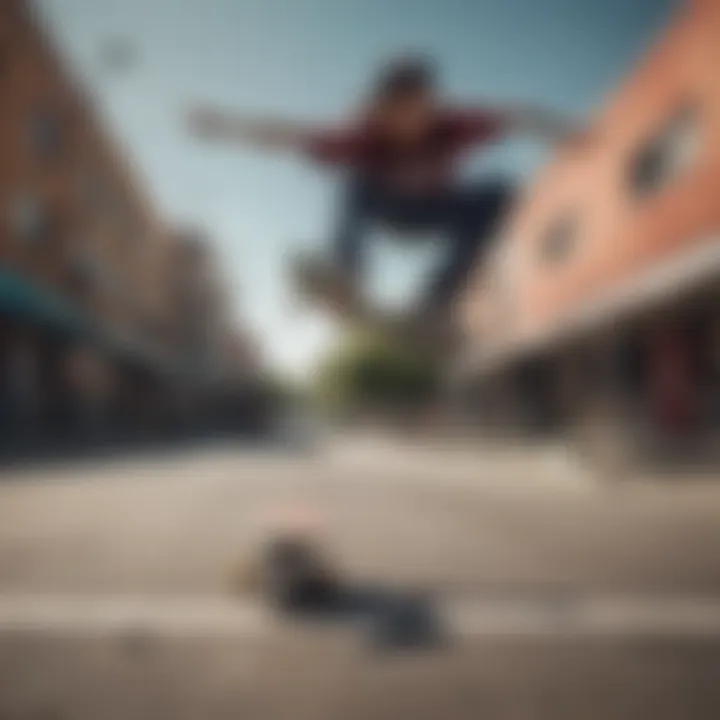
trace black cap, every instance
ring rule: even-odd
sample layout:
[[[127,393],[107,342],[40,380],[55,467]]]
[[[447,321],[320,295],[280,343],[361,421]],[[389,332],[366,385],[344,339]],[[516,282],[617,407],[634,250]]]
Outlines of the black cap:
[[[434,65],[428,57],[420,55],[406,55],[396,58],[385,64],[377,74],[373,91],[373,95],[376,100],[382,100],[394,98],[408,94],[430,89],[435,85],[436,77],[436,71]]]

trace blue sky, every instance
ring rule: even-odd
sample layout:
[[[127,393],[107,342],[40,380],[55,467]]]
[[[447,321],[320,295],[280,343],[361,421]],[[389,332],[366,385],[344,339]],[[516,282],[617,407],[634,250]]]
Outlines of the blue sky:
[[[676,3],[672,0],[39,0],[73,68],[95,87],[109,123],[133,156],[164,216],[205,226],[213,238],[232,289],[239,316],[248,318],[271,364],[285,371],[302,374],[326,345],[335,328],[321,315],[296,306],[283,281],[283,258],[297,246],[322,244],[332,226],[333,178],[290,158],[261,156],[251,151],[210,148],[194,143],[183,134],[179,114],[192,99],[213,101],[242,109],[305,119],[338,119],[351,109],[371,70],[385,57],[399,50],[418,49],[437,55],[449,94],[461,98],[531,101],[582,116],[600,102],[664,23]],[[387,302],[402,302],[413,295],[432,256],[432,247],[410,251],[379,243],[373,255],[372,289]],[[497,172],[526,177],[544,160],[543,150],[527,141],[514,141],[468,162],[467,173]],[[106,78],[97,60],[99,48],[112,37],[130,37],[137,48],[139,61],[132,73]]]

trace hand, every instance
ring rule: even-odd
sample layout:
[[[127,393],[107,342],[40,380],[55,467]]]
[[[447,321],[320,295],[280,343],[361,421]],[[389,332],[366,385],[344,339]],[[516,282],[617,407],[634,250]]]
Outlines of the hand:
[[[204,107],[193,108],[188,114],[187,119],[187,126],[191,134],[202,139],[215,139],[223,135],[225,124],[225,120],[222,114],[210,108]]]
[[[258,118],[247,118],[206,107],[197,107],[188,113],[188,129],[195,137],[205,140],[217,140],[243,144],[249,144],[268,149],[301,147],[305,145],[307,133],[304,128],[296,124]]]

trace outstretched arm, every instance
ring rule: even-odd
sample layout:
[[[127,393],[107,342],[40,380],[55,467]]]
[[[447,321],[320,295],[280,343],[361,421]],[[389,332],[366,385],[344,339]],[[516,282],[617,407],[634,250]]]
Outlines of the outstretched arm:
[[[201,139],[220,142],[251,145],[270,150],[283,150],[301,153],[314,161],[325,164],[352,165],[362,157],[363,140],[362,135],[352,128],[336,128],[312,126],[297,122],[241,116],[207,107],[201,107],[194,110],[189,114],[188,123],[191,133]]]
[[[190,112],[187,119],[188,128],[193,135],[205,140],[252,145],[267,149],[301,151],[307,148],[314,136],[314,129],[296,122],[265,118],[247,117],[211,107],[197,107]]]

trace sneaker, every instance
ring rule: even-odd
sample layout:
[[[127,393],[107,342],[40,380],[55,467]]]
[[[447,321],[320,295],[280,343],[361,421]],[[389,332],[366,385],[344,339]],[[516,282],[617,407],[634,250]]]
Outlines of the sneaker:
[[[294,262],[293,273],[302,293],[313,299],[329,305],[335,309],[344,312],[351,310],[359,305],[360,299],[356,281],[333,265],[313,257],[300,257]]]

